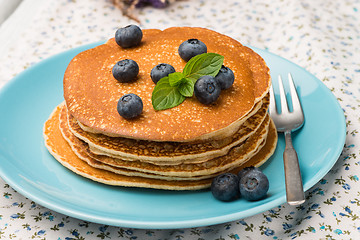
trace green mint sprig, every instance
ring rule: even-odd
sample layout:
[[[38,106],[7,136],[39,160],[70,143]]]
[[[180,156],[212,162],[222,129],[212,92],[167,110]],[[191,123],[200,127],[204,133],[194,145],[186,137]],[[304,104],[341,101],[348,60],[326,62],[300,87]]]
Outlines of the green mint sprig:
[[[210,75],[215,77],[217,75],[223,64],[224,57],[218,54],[214,53],[203,53],[192,58],[188,61],[184,68],[182,73],[180,72],[176,72],[172,73],[165,77],[159,80],[154,89],[152,93],[152,104],[155,110],[163,110],[171,108],[180,105],[184,101],[186,97],[192,97],[194,92],[194,87],[195,83],[201,76]]]

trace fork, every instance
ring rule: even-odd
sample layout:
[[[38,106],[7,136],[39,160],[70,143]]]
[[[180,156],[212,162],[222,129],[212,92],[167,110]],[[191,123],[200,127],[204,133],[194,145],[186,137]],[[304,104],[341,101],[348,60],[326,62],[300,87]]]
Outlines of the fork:
[[[281,108],[281,113],[277,111],[273,87],[270,88],[270,100],[269,113],[275,124],[278,132],[283,132],[285,139],[285,149],[283,154],[286,190],[286,196],[288,204],[293,205],[299,205],[305,202],[305,199],[300,169],[297,153],[292,144],[291,132],[298,130],[304,125],[304,116],[301,104],[291,75],[289,72],[288,76],[291,98],[293,109],[291,113],[289,109],[281,76],[278,77]]]

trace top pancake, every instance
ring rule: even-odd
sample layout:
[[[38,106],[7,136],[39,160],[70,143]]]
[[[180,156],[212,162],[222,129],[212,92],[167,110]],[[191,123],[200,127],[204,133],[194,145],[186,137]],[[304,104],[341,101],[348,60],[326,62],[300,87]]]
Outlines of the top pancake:
[[[69,112],[82,124],[99,132],[107,135],[154,141],[192,141],[209,137],[239,121],[251,111],[256,102],[260,101],[268,91],[270,83],[269,71],[262,58],[251,50],[229,37],[210,30],[201,28],[175,27],[163,31],[151,29],[143,31],[142,43],[138,47],[124,49],[117,45],[114,39],[110,39],[107,43],[78,54],[70,63],[64,75],[64,96]],[[224,56],[224,65],[232,69],[235,75],[235,81],[232,87],[223,91],[214,105],[203,105],[194,97],[186,99],[183,103],[176,107],[161,111],[155,111],[152,106],[151,95],[155,85],[150,78],[150,70],[160,63],[168,63],[181,73],[186,63],[178,54],[178,48],[181,43],[189,38],[196,38],[202,41],[207,45],[208,51],[218,53]],[[119,98],[128,93],[135,93],[142,99],[144,106],[143,112],[139,118],[132,120],[127,120],[119,116],[116,106]],[[124,59],[132,59],[138,63],[140,71],[136,80],[131,83],[119,83],[112,75],[111,70],[115,63]]]

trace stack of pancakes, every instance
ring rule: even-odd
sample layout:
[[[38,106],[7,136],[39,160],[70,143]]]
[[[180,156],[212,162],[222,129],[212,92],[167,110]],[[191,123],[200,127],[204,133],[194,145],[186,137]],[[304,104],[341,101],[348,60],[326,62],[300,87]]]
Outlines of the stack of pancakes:
[[[142,43],[136,47],[123,50],[112,38],[104,44],[78,54],[70,63],[64,75],[64,94],[65,102],[56,107],[44,127],[45,144],[52,155],[63,165],[78,174],[102,183],[113,185],[176,190],[191,190],[209,187],[213,178],[223,172],[236,172],[247,166],[258,166],[265,162],[274,152],[277,140],[276,129],[267,112],[269,101],[268,93],[270,85],[269,70],[262,58],[250,49],[229,37],[207,29],[199,28],[177,27],[164,30],[143,30]],[[150,78],[150,70],[160,63],[167,63],[175,67],[176,71],[181,72],[186,63],[178,54],[178,47],[184,41],[193,38],[199,39],[207,45],[208,51],[224,55],[224,65],[233,70],[235,77],[233,87],[223,91],[215,104],[203,105],[194,97],[188,98],[178,106],[167,110],[155,111],[152,106],[151,95],[155,85]],[[144,107],[143,112],[139,118],[127,120],[119,115],[116,108],[118,99],[127,93],[134,93],[141,97]],[[132,59],[138,63],[141,72],[133,83],[121,83],[114,79],[111,71],[114,64],[122,59]]]

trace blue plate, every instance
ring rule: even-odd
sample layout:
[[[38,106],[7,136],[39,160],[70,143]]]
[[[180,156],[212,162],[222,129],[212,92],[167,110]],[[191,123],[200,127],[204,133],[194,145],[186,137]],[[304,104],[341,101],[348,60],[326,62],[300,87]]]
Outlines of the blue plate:
[[[65,168],[52,157],[44,146],[43,133],[43,125],[55,107],[63,101],[62,80],[64,72],[70,60],[78,53],[99,44],[95,43],[64,52],[41,62],[21,73],[0,90],[0,176],[17,191],[28,198],[48,208],[73,217],[93,222],[124,227],[163,229],[170,228],[184,228],[222,223],[243,218],[257,214],[286,202],[282,156],[284,145],[283,136],[280,135],[276,151],[272,158],[261,167],[269,178],[270,186],[267,199],[251,202],[241,199],[228,203],[220,202],[213,198],[210,191],[171,191],[131,188],[115,187],[97,183],[77,175]],[[266,60],[274,79],[280,74],[287,79],[287,72],[291,72],[300,94],[305,113],[306,122],[303,128],[294,135],[293,143],[298,151],[303,179],[304,187],[307,190],[319,181],[332,167],[341,153],[345,140],[346,129],[344,115],[336,99],[323,83],[302,68],[282,58],[260,49],[254,49]]]

